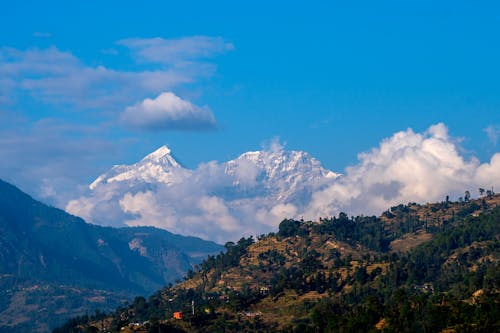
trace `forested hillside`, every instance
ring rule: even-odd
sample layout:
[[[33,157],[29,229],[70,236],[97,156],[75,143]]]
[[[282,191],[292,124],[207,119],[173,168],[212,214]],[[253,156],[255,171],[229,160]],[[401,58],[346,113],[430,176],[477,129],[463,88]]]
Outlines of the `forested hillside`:
[[[500,325],[500,197],[490,192],[485,196],[473,201],[468,194],[464,200],[423,205],[412,203],[392,207],[379,217],[351,217],[343,213],[336,217],[322,219],[318,222],[285,220],[280,224],[278,232],[253,238],[243,238],[236,243],[227,243],[225,253],[207,259],[180,284],[159,291],[148,298],[136,298],[130,306],[120,308],[108,315],[75,318],[54,332],[73,332],[93,330],[161,332],[439,332],[499,332]],[[174,312],[182,312],[182,319],[173,319]]]
[[[202,260],[201,256],[220,252],[223,246],[196,238],[175,235],[163,230],[149,227],[123,228],[119,229],[92,225],[75,216],[37,201],[13,186],[0,180],[0,332],[47,332],[70,317],[99,309],[108,310],[137,295],[146,295],[182,277],[195,264]]]

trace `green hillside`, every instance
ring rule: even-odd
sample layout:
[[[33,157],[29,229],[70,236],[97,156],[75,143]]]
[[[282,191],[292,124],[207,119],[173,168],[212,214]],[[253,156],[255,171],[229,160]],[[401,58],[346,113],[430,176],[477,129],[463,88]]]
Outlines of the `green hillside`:
[[[248,239],[242,238],[238,243],[226,243],[226,252],[206,260],[180,284],[160,290],[147,299],[137,297],[130,306],[120,308],[109,315],[76,318],[54,332],[76,332],[94,330],[137,332],[499,332],[500,325],[500,197],[489,193],[488,197],[458,202],[445,202],[423,205],[411,204],[392,207],[379,217],[349,217],[345,214],[315,222],[284,220],[279,227],[279,232]],[[183,319],[173,319],[173,312],[183,312]]]

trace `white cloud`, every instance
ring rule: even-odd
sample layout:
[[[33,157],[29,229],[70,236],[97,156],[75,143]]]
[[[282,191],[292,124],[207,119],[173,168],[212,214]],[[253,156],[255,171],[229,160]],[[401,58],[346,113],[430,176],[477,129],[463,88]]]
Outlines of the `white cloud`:
[[[146,190],[134,186],[122,188],[115,182],[95,191],[88,197],[83,197],[71,203],[67,208],[76,213],[80,202],[81,210],[91,217],[107,216],[110,221],[96,221],[104,224],[125,222],[129,225],[153,225],[174,232],[224,242],[246,236],[276,231],[279,223],[285,218],[302,218],[316,220],[320,217],[335,215],[342,211],[350,215],[365,214],[379,214],[390,207],[401,203],[416,202],[423,203],[443,200],[447,194],[456,199],[464,194],[465,189],[477,194],[477,188],[500,188],[500,153],[495,154],[488,163],[481,163],[475,158],[464,158],[456,139],[450,136],[445,124],[436,124],[422,133],[417,133],[410,129],[396,133],[371,150],[360,154],[358,163],[346,169],[344,175],[337,177],[326,177],[319,181],[307,178],[305,187],[285,174],[279,177],[280,181],[265,183],[260,163],[271,165],[270,172],[276,172],[277,162],[272,156],[282,159],[283,147],[275,139],[267,144],[268,148],[263,154],[249,153],[248,159],[238,159],[230,163],[209,162],[201,165],[181,181],[171,185],[161,184],[153,186],[146,186]],[[307,173],[307,164],[298,164],[299,178]],[[296,166],[289,160],[284,164],[290,168]],[[88,205],[89,198],[94,205]],[[288,192],[293,187],[296,192]]]
[[[484,129],[491,143],[495,146],[497,145],[498,139],[500,135],[500,126],[492,125],[490,125]]]
[[[207,107],[202,108],[194,105],[188,101],[182,99],[170,92],[165,92],[153,99],[148,98],[133,106],[127,107],[121,116],[121,120],[130,127],[149,130],[194,130],[213,129],[215,126],[215,119],[213,115]]]
[[[242,160],[237,163],[234,167],[234,174],[239,184],[245,187],[254,187],[257,183],[257,178],[259,170],[256,164],[249,160]]]
[[[214,196],[204,196],[198,202],[199,206],[203,212],[208,221],[217,221],[217,226],[226,232],[233,232],[239,228],[236,218],[232,217],[226,204],[221,198]]]
[[[6,47],[0,48],[0,102],[15,102],[15,97],[27,91],[35,99],[48,103],[78,109],[121,109],[148,96],[158,94],[183,84],[195,82],[201,78],[208,77],[214,73],[216,67],[205,60],[232,49],[232,45],[217,37],[195,36],[178,39],[126,39],[118,43],[129,48],[137,59],[147,64],[146,68],[137,65],[137,70],[125,70],[113,69],[102,65],[94,66],[87,65],[70,52],[53,47],[42,49],[35,48],[24,50]]]
[[[64,209],[74,215],[82,218],[87,221],[91,222],[93,221],[92,214],[95,207],[95,201],[90,198],[81,197],[77,200],[70,200]]]
[[[219,37],[197,36],[174,39],[152,38],[131,38],[118,41],[118,45],[123,45],[129,48],[138,60],[145,62],[150,62],[171,65],[177,65],[201,58],[208,58],[233,50],[234,46],[230,43],[226,42],[223,38]]]
[[[125,223],[130,226],[143,225],[146,220],[147,224],[153,226],[159,226],[168,229],[175,225],[175,220],[173,221],[166,215],[162,214],[161,206],[156,197],[151,191],[146,191],[144,192],[139,192],[135,194],[127,193],[124,196],[119,202],[120,206],[125,213],[129,213],[138,216],[139,218],[126,221]]]
[[[158,69],[133,72],[115,70],[102,66],[93,67],[85,65],[71,53],[61,51],[56,48],[52,47],[47,49],[33,49],[24,51],[8,48],[0,49],[0,74],[3,78],[4,83],[1,96],[14,96],[24,91],[28,92],[36,99],[47,103],[59,105],[70,105],[72,109],[93,108],[114,108],[119,105],[124,105],[132,103],[150,93],[158,93],[166,89],[182,84],[191,82],[199,75],[204,74],[193,70],[182,70]]]
[[[411,202],[423,203],[441,200],[447,195],[458,197],[468,190],[473,191],[480,187],[500,186],[500,154],[493,155],[490,163],[480,164],[476,158],[466,159],[460,155],[460,150],[449,135],[445,124],[438,124],[430,127],[425,133],[416,133],[409,129],[395,134],[370,151],[359,155],[359,163],[346,169],[346,173],[331,186],[314,194],[306,213],[308,217],[329,216],[342,211],[352,214],[379,214],[384,210],[395,204]]]
[[[481,164],[476,170],[474,176],[475,185],[485,188],[495,187],[493,188],[500,189],[500,153],[495,153],[492,157],[488,163]]]

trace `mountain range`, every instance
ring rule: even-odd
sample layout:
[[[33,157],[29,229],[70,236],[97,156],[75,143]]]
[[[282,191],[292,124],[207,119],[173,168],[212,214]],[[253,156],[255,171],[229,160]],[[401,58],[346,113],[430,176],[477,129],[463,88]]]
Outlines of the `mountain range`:
[[[70,212],[96,224],[119,226],[128,225],[151,225],[181,234],[192,235],[221,242],[238,238],[242,235],[269,232],[285,217],[295,217],[303,211],[311,199],[311,194],[329,186],[339,175],[322,167],[321,163],[306,152],[298,151],[287,151],[279,147],[273,149],[244,153],[235,159],[224,163],[212,162],[206,163],[193,170],[185,168],[175,160],[168,147],[163,146],[133,165],[117,165],[95,179],[82,196],[69,202],[66,209]]]
[[[15,187],[0,180],[0,331],[46,331],[68,317],[97,309],[102,310],[112,308],[136,295],[145,295],[182,277],[185,273],[209,254],[218,253],[224,248],[220,245],[193,237],[179,236],[164,230],[150,227],[117,228],[105,227],[89,224],[80,218],[37,201]]]

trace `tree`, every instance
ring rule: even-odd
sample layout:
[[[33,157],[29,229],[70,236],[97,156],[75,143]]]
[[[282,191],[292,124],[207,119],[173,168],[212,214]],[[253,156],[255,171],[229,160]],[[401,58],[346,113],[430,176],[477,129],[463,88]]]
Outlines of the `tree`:
[[[485,189],[483,188],[479,188],[479,192],[480,196],[484,195],[485,191]]]
[[[142,319],[140,320],[145,320],[147,316],[148,305],[145,298],[141,296],[139,296],[135,298],[132,306],[136,317]]]
[[[465,192],[464,200],[465,202],[469,202],[470,200],[471,195],[469,191],[467,189]]]
[[[279,235],[283,237],[289,237],[294,236],[299,234],[300,228],[300,222],[295,220],[288,219],[284,219],[279,225]]]

